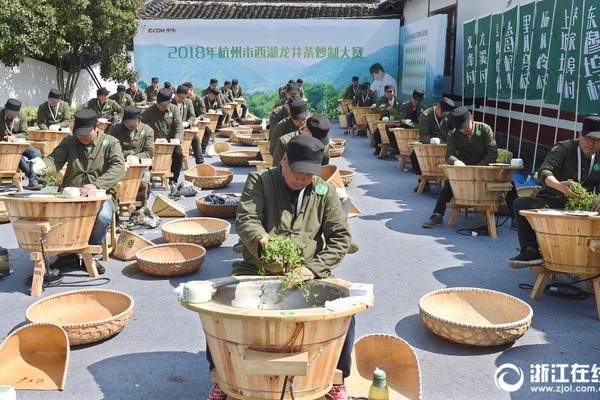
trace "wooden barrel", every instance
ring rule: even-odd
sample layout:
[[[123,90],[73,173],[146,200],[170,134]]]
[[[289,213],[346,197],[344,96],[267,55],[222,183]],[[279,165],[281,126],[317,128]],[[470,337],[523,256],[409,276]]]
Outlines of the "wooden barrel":
[[[352,315],[365,310],[368,305],[354,305],[339,311],[328,311],[322,306],[326,300],[347,296],[350,283],[334,279],[315,280],[309,283],[311,297],[306,300],[298,290],[286,291],[284,301],[277,301],[281,280],[270,277],[229,277],[209,281],[216,290],[210,301],[202,303],[181,303],[185,307],[199,314],[205,335],[214,363],[219,386],[229,397],[275,400],[280,398],[285,376],[293,377],[295,398],[299,400],[317,399],[326,394],[332,386],[336,368]]]
[[[41,151],[43,156],[49,155],[58,145],[64,137],[71,135],[71,133],[69,130],[63,131],[39,130],[29,130],[27,140],[33,142],[41,142],[44,144],[41,146],[35,146],[35,143],[31,143]]]
[[[110,196],[68,198],[64,198],[48,194],[17,194],[0,197],[5,203],[19,246],[22,250],[37,251],[42,251],[41,241],[44,237],[44,251],[52,251],[65,252],[78,250],[87,247],[89,238],[97,215],[105,201],[109,200]]]
[[[582,216],[568,215],[558,210],[554,213],[544,210],[525,210],[520,212],[527,220],[535,232],[543,259],[545,268],[551,271],[585,276],[590,275],[600,274],[600,252],[595,252],[598,248],[597,244],[600,243],[600,216]]]
[[[366,114],[369,114],[373,112],[374,108],[370,107],[360,107],[356,106],[358,107],[353,107],[352,113],[353,111],[355,121],[357,125],[367,125]]]
[[[216,133],[216,130],[219,118],[221,117],[221,115],[216,113],[207,113],[204,115],[210,119],[210,121],[209,126],[214,135],[215,131]]]
[[[437,145],[433,144],[414,144],[414,150],[418,160],[419,165],[424,176],[444,176],[444,173],[439,166],[446,163],[445,159],[446,151],[446,144],[441,144]]]
[[[233,114],[233,109],[232,105],[228,104],[227,104],[223,106],[223,109],[226,113],[228,118],[231,118]]]
[[[345,188],[344,182],[336,165],[326,165],[322,166],[320,176],[323,180],[337,188]]]
[[[259,141],[257,142],[257,146],[262,157],[263,161],[267,162],[271,164],[272,164],[273,160],[273,158],[269,150],[269,146],[270,142],[266,140],[264,141]]]
[[[455,204],[460,205],[467,206],[471,205],[475,206],[479,205],[494,206],[499,207],[502,203],[501,193],[510,190],[512,178],[515,172],[523,167],[509,166],[510,165],[497,166],[453,166],[442,164],[441,168],[444,172],[451,186]]]
[[[139,189],[144,173],[146,166],[141,164],[132,164],[128,165],[124,175],[120,182],[117,192],[117,198],[120,205],[127,205],[135,203]]]
[[[398,147],[399,152],[401,156],[409,156],[413,149],[413,145],[409,143],[420,140],[420,136],[419,129],[390,128],[390,130],[395,136]]]
[[[376,131],[378,122],[381,118],[381,115],[375,113],[371,113],[365,115],[366,120],[369,130],[372,134]]]
[[[13,174],[17,172],[19,164],[22,154],[29,145],[29,142],[0,142],[0,173],[9,174]]]
[[[342,113],[347,113],[351,111],[352,109],[352,100],[338,100],[338,104],[339,103],[341,107]]]
[[[154,152],[152,164],[152,171],[156,173],[163,172],[170,172],[171,165],[172,161],[172,155],[175,148],[178,144],[166,143],[160,143],[154,142]]]
[[[193,139],[198,133],[197,127],[196,129],[192,128],[193,129],[184,129],[183,134],[183,141],[181,145],[183,154],[184,157],[189,156],[191,148],[191,144]]]

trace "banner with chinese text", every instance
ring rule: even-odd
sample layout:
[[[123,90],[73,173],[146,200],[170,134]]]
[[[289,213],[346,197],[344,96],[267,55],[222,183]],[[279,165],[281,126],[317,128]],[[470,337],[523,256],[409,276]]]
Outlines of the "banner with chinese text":
[[[468,104],[470,99],[474,97],[476,81],[477,34],[476,29],[477,20],[476,19],[464,23],[464,41],[463,45],[464,53],[463,83],[464,97],[464,102]]]

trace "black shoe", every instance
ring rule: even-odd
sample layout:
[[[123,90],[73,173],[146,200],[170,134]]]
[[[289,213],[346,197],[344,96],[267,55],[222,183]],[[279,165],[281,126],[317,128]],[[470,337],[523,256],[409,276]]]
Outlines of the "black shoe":
[[[514,216],[511,220],[511,222],[510,226],[511,230],[517,231],[518,227],[517,226],[516,218]]]
[[[213,158],[213,156],[209,154],[203,154],[203,158]]]
[[[50,269],[69,270],[77,270],[81,268],[81,260],[77,254],[66,254],[58,257],[57,260],[50,265]]]
[[[374,156],[378,156],[380,152],[380,151],[377,147],[373,153]]]
[[[443,219],[442,215],[438,213],[434,213],[429,219],[422,224],[423,229],[424,228],[431,228],[444,225],[443,224]]]
[[[516,269],[527,268],[532,266],[541,265],[543,264],[543,260],[540,253],[538,249],[527,247],[526,249],[521,249],[519,254],[509,260],[509,266]]]
[[[196,160],[195,164],[197,165],[204,164],[204,160]]]

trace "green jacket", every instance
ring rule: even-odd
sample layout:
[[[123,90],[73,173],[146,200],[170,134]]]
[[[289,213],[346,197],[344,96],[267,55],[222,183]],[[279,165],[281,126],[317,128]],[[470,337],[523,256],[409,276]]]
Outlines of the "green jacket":
[[[264,234],[289,236],[300,248],[309,269],[318,277],[324,278],[330,276],[332,271],[341,261],[349,249],[351,237],[341,203],[334,187],[326,183],[318,176],[313,177],[312,183],[305,189],[304,197],[299,214],[294,219],[294,211],[281,172],[280,168],[272,168],[265,171],[254,171],[248,175],[242,195],[236,218],[237,233],[244,244],[243,261],[233,263],[233,275],[256,275],[262,263],[260,259],[259,241]],[[326,193],[319,195],[314,188],[325,186]]]
[[[66,163],[68,163],[61,187],[80,187],[84,185],[84,177],[98,188],[103,189],[113,196],[113,207],[116,199],[115,187],[124,175],[125,162],[119,141],[115,138],[99,131],[90,156],[85,155],[84,148],[75,135],[66,136],[53,151],[50,155],[43,159],[47,167],[54,172],[60,171]]]
[[[153,156],[154,132],[149,126],[143,123],[139,123],[132,141],[131,133],[122,122],[109,127],[108,134],[118,139],[125,159],[130,155],[136,156],[141,159],[151,159]]]
[[[446,162],[452,166],[457,159],[468,165],[488,165],[496,162],[498,155],[498,150],[491,127],[484,123],[478,122],[474,122],[472,133],[468,136],[461,133],[455,129],[450,132],[448,136],[446,152]]]
[[[210,87],[205,88],[203,91],[202,89],[201,96],[203,97],[207,95],[208,95],[208,94],[210,91],[211,90]]]
[[[427,108],[425,104],[421,102],[418,106],[416,110],[413,109],[412,104],[410,100],[402,102],[399,108],[399,120],[409,119],[415,124],[419,123],[420,116],[425,110]]]
[[[133,106],[136,104],[135,103],[132,98],[128,93],[124,93],[121,97],[116,93],[115,93],[111,95],[110,94],[109,99],[113,100],[123,108],[127,106]]]
[[[101,107],[97,98],[94,98],[83,104],[80,108],[83,109],[90,109],[96,112],[98,118],[106,118],[111,122],[115,117],[119,122],[122,118],[123,114],[123,108],[116,102],[114,100],[108,99],[106,103]]]
[[[203,99],[205,108],[207,111],[213,109],[211,110],[219,111],[217,110],[222,110],[223,104],[221,99],[218,95],[215,100],[215,101],[211,102],[208,97],[208,95],[205,95]]]
[[[423,111],[418,121],[421,139],[421,143],[427,144],[430,143],[431,138],[440,138],[441,143],[446,143],[448,138],[448,132],[455,128],[452,119],[449,115],[445,115],[441,120],[438,120],[434,110],[437,104]]]
[[[5,141],[7,135],[13,135],[19,138],[27,138],[28,134],[28,130],[27,117],[24,111],[21,109],[17,115],[10,122],[6,120],[5,111],[3,108],[0,112],[0,141]]]
[[[289,133],[294,132],[298,130],[291,117],[286,117],[273,126],[270,127],[269,142],[270,140],[269,149],[270,154],[274,154],[275,148],[280,138],[285,135]]]
[[[148,125],[153,130],[155,139],[164,138],[169,140],[175,138],[180,140],[180,143],[183,143],[183,128],[180,115],[176,106],[170,103],[165,113],[159,111],[157,106],[155,103],[144,111],[141,116],[141,122]]]
[[[538,171],[538,178],[544,188],[536,195],[543,197],[551,197],[566,201],[566,197],[561,192],[549,187],[545,183],[546,178],[553,176],[559,181],[564,181],[569,180],[578,181],[578,165],[579,139],[574,139],[560,142],[555,144],[542,163]],[[590,174],[590,167],[591,159],[586,158],[581,152],[581,184],[591,193],[600,193],[600,152],[595,155],[595,161]]]
[[[390,113],[386,108],[390,107],[389,101],[384,95],[377,100],[376,105],[375,111],[383,117],[398,117],[400,112],[400,104],[396,96],[395,95],[391,106],[393,109]]]
[[[180,109],[175,99],[172,99],[171,104],[174,104],[177,108],[183,123],[184,122],[188,122],[193,127],[196,119],[196,115],[194,110],[194,106],[191,100],[187,98],[185,98],[182,104],[182,109]]]
[[[151,103],[156,102],[157,98],[157,95],[160,90],[160,87],[156,86],[158,87],[155,89],[150,85],[145,90],[145,91],[147,102]]]
[[[237,85],[232,85],[231,88],[232,94],[233,92],[234,99],[236,99],[244,96],[244,92],[243,87],[239,84]]]
[[[194,108],[194,112],[197,117],[199,117],[203,116],[206,112],[206,108],[204,98],[200,96],[196,95],[193,95],[195,96],[191,99],[190,99],[192,103]]]
[[[146,92],[138,87],[137,91],[134,94],[129,87],[126,90],[126,94],[130,95],[133,100],[135,104],[141,106],[146,105],[147,99]]]
[[[269,126],[274,126],[280,121],[289,116],[288,112],[284,105],[283,104],[274,108],[270,115],[269,122]]]
[[[344,100],[353,100],[355,96],[359,93],[360,89],[360,85],[357,85],[356,88],[352,85],[348,85],[341,94],[340,98]]]
[[[231,103],[231,102],[235,101],[235,95],[234,97],[233,92],[231,89],[227,90],[223,87],[220,90],[220,91],[227,103]]]
[[[47,130],[51,124],[52,125],[59,124],[61,128],[69,128],[70,118],[70,109],[68,104],[64,101],[60,100],[57,106],[56,110],[50,111],[47,101],[41,104],[38,108],[36,123],[39,129],[43,130]]]
[[[278,167],[283,156],[287,149],[289,141],[300,134],[298,130],[295,132],[289,133],[281,137],[278,141],[275,147],[274,153],[272,153],[273,162],[272,167]],[[330,157],[329,154],[329,146],[328,144],[324,146],[323,155],[322,165],[326,165],[329,164]]]
[[[376,92],[369,90],[368,92],[360,91],[354,98],[352,102],[353,106],[365,107],[369,107],[377,103],[378,97]]]

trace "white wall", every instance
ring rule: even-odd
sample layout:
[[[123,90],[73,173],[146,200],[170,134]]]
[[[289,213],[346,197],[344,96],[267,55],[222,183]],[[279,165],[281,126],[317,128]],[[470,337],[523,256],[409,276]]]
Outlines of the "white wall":
[[[27,107],[35,107],[47,100],[48,93],[51,88],[57,88],[56,73],[55,66],[32,59],[28,58],[20,65],[13,68],[6,67],[4,64],[0,63],[0,106],[3,106],[8,98],[17,98]],[[72,105],[78,105],[96,96],[96,86],[87,71],[83,70],[80,74]],[[116,91],[117,83],[104,81],[100,77],[99,68],[97,65],[92,68],[102,85],[112,92]]]

